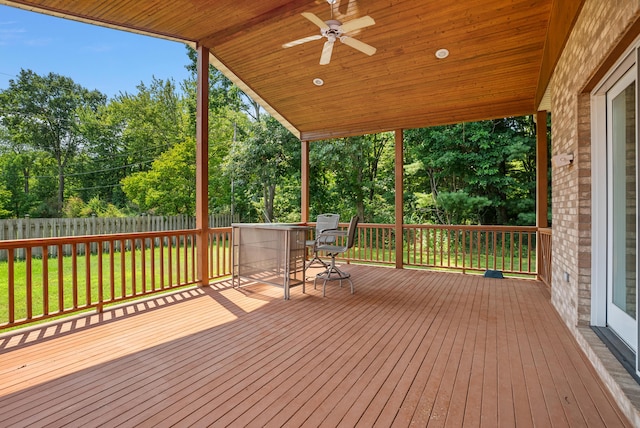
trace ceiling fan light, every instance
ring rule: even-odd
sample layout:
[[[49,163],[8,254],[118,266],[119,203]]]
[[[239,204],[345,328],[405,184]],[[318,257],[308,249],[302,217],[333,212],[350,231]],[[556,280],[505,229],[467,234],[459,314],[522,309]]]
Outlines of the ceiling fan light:
[[[435,54],[436,58],[441,59],[447,58],[449,56],[449,52],[448,50],[443,48],[444,49],[441,49],[437,50]]]

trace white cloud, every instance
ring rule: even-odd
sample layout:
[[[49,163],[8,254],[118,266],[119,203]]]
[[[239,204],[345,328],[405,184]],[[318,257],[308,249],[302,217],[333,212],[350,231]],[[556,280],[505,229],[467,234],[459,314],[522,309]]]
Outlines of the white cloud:
[[[34,39],[24,40],[22,43],[27,46],[34,47],[42,47],[51,45],[53,40],[52,38],[36,38]]]
[[[23,29],[6,29],[0,28],[0,45],[7,45],[19,43],[23,36],[27,31]],[[1,26],[5,23],[0,23]]]
[[[83,47],[82,51],[94,53],[99,53],[110,52],[114,50],[112,45],[107,44],[103,44],[101,45],[90,45]]]

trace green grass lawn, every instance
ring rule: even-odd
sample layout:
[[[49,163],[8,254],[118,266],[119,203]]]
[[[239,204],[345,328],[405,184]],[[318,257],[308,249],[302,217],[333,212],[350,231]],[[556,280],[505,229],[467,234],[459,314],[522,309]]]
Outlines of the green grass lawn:
[[[88,259],[85,255],[77,255],[74,274],[73,257],[49,258],[45,266],[44,258],[31,258],[31,283],[32,317],[45,313],[46,302],[49,314],[80,307],[85,307],[114,300],[119,300],[153,290],[161,290],[179,282],[182,284],[195,282],[195,266],[191,249],[187,250],[185,258],[184,247],[169,249],[165,247],[162,252],[157,247],[152,252],[149,247],[144,250],[144,271],[143,273],[143,250],[108,253],[103,253],[101,258],[96,254],[91,254]],[[27,284],[27,261],[19,260],[14,263],[14,320],[27,318],[28,289]],[[0,267],[0,325],[9,322],[9,267],[7,261],[2,261]],[[230,260],[229,248],[225,248],[225,260]],[[210,272],[210,276],[216,277],[219,272]],[[214,258],[213,269],[218,265]],[[74,286],[74,275],[78,280]],[[49,297],[45,303],[45,294]],[[102,275],[99,274],[102,264]]]

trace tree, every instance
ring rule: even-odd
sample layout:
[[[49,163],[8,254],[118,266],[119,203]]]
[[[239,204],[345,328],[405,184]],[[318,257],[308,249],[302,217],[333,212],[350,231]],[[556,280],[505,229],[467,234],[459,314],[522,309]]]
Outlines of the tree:
[[[138,172],[126,177],[122,181],[123,189],[128,198],[135,203],[141,212],[166,215],[183,214],[193,215],[195,211],[195,142],[191,139],[187,139],[177,144],[162,154],[153,162],[151,170]]]
[[[11,192],[5,189],[4,186],[0,182],[0,218],[8,218],[11,214],[11,210],[9,209],[9,205],[11,197]]]
[[[382,133],[317,142],[312,145],[311,154],[311,182],[310,189],[313,196],[314,213],[329,212],[338,212],[342,217],[347,218],[356,213],[362,222],[376,221],[383,222],[393,220],[393,156],[392,133]]]
[[[106,102],[106,97],[98,91],[90,91],[75,83],[69,78],[51,72],[46,76],[41,76],[29,70],[21,70],[17,80],[11,79],[8,88],[0,93],[0,120],[7,131],[11,140],[48,153],[56,162],[58,181],[57,202],[56,211],[60,212],[63,204],[65,185],[65,172],[70,163],[87,142],[79,129],[79,112],[85,108],[95,110]]]
[[[154,78],[149,85],[142,83],[137,86],[138,93],[132,94],[125,93],[117,96],[106,106],[94,111],[84,110],[81,119],[81,130],[90,143],[82,155],[74,164],[74,169],[71,178],[75,192],[87,202],[96,196],[102,200],[124,207],[128,202],[120,186],[121,180],[133,173],[150,170],[153,161],[164,152],[185,139],[186,117],[184,100],[171,80],[165,81]]]
[[[410,130],[405,133],[407,152],[407,165],[405,169],[408,178],[406,187],[409,195],[410,212],[414,213],[415,221],[435,221],[448,224],[453,218],[462,223],[509,224],[529,222],[534,208],[535,196],[535,137],[530,117],[503,119]],[[486,198],[490,203],[486,204],[477,197]],[[460,218],[461,213],[466,213],[467,218]],[[460,206],[466,201],[468,207]],[[466,199],[459,195],[467,195]]]
[[[300,148],[300,141],[277,121],[270,116],[264,122],[254,123],[251,135],[241,144],[236,144],[229,155],[228,167],[243,176],[244,186],[250,197],[260,195],[261,209],[262,214],[270,221],[274,219],[274,203],[277,189],[287,181],[287,177],[296,177],[299,196]],[[284,214],[295,210],[296,204],[299,208],[299,197],[297,203],[293,203],[284,209]]]

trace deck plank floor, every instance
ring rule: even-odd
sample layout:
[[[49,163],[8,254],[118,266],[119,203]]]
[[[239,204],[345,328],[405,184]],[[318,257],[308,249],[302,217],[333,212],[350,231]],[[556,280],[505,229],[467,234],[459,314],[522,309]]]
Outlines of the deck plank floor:
[[[539,281],[483,278],[479,276],[349,265],[357,292],[351,296],[348,286],[328,285],[326,298],[308,282],[306,295],[294,287],[289,301],[282,300],[282,289],[258,283],[237,290],[223,282],[63,321],[0,335],[0,426],[113,426],[168,426],[351,427],[426,426],[431,427],[630,426],[550,304],[548,291]]]

